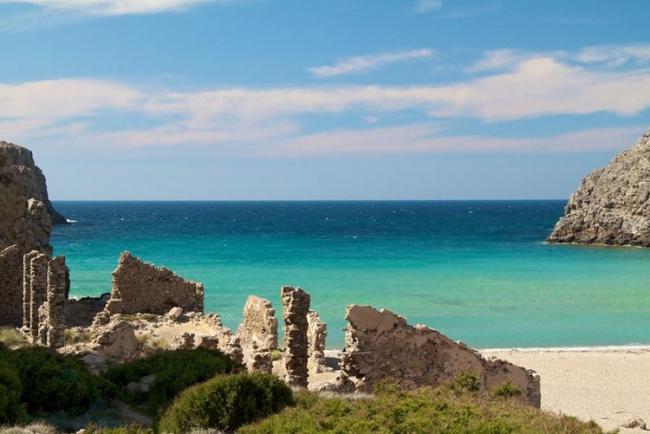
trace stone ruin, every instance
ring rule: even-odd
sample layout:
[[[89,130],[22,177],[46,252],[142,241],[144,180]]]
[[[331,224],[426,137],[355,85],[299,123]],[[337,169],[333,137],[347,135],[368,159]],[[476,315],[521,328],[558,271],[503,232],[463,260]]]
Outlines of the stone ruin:
[[[369,306],[352,305],[348,307],[345,317],[349,324],[346,330],[345,347],[342,356],[342,370],[353,383],[357,391],[370,391],[375,384],[385,378],[392,378],[405,388],[412,388],[428,385],[436,386],[444,383],[463,373],[474,373],[479,379],[482,389],[487,390],[507,382],[520,389],[525,400],[533,406],[540,407],[540,378],[532,372],[502,360],[486,360],[477,352],[460,343],[456,343],[437,331],[422,325],[409,326],[404,318],[386,310],[377,310]]]
[[[100,323],[107,323],[111,315],[118,314],[126,314],[147,313],[163,315],[173,307],[180,307],[186,311],[203,312],[203,305],[204,289],[202,284],[182,279],[167,268],[159,267],[144,262],[129,252],[124,252],[120,257],[117,269],[113,272],[111,297],[108,301],[103,311],[97,318]]]
[[[273,368],[272,357],[272,351],[277,350],[278,340],[278,323],[275,317],[275,310],[270,301],[253,295],[248,297],[243,310],[243,320],[239,327],[237,332],[243,353],[244,362],[249,371],[253,371],[267,373],[271,373]]]
[[[69,273],[63,257],[57,257],[50,259],[46,254],[33,251],[23,255],[23,309],[22,318],[23,328],[30,342],[56,349],[64,346],[64,334],[65,328],[64,305],[68,295],[69,287]]]
[[[310,376],[321,373],[325,370],[325,355],[327,331],[327,324],[323,321],[321,319],[317,312],[312,310],[308,314],[307,318],[308,326],[307,334],[308,348],[308,371]]]
[[[283,315],[285,326],[285,350],[283,358],[285,370],[285,380],[289,385],[299,387],[307,387],[308,383],[308,322],[307,318],[310,308],[310,296],[303,289],[287,286],[281,287],[281,297],[283,308]]]
[[[9,325],[15,327],[20,327],[23,322],[22,274],[23,260],[23,254],[21,250],[16,244],[0,251],[0,301],[0,325]]]

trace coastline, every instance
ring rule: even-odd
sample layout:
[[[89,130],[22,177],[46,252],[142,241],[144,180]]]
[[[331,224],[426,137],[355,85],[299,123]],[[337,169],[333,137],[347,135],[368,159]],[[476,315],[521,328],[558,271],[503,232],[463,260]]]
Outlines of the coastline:
[[[538,348],[487,349],[478,350],[486,357],[496,357],[536,371],[541,377],[542,410],[575,416],[584,420],[593,420],[608,430],[619,429],[623,433],[633,432],[640,433],[645,431],[638,428],[623,428],[625,424],[634,419],[640,418],[650,423],[650,379],[650,345],[623,345],[613,346]]]

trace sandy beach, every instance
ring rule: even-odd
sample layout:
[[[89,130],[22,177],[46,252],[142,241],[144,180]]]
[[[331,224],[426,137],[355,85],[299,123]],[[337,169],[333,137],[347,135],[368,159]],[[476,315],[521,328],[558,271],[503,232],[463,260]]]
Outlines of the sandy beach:
[[[622,347],[611,347],[504,349],[493,349],[480,351],[487,357],[497,357],[536,371],[541,377],[542,409],[576,416],[585,420],[592,419],[608,430],[620,428],[622,432],[646,432],[638,428],[633,429],[621,428],[623,424],[633,418],[640,418],[647,422],[650,429],[650,346],[626,346]]]

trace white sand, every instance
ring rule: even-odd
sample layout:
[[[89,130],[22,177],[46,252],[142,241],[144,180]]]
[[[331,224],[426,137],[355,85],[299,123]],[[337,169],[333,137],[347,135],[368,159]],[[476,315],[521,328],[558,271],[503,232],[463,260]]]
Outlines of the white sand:
[[[542,409],[575,416],[585,420],[592,419],[608,430],[618,428],[632,418],[642,418],[650,426],[650,347],[629,347],[564,348],[548,349],[481,350],[486,357],[497,357],[536,371],[541,378]],[[639,429],[621,429],[621,432],[646,432]]]

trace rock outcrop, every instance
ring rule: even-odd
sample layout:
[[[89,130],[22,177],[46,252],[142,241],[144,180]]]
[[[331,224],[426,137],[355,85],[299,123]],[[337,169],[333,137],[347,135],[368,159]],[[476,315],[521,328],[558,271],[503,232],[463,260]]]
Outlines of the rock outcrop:
[[[650,247],[650,130],[639,141],[636,145],[616,156],[606,168],[596,170],[584,178],[579,188],[571,197],[565,208],[565,214],[558,222],[547,241],[554,243],[568,243]]]
[[[464,373],[472,373],[478,377],[482,390],[488,390],[508,382],[520,390],[524,399],[533,406],[540,407],[540,381],[538,376],[526,369],[501,360],[486,360],[480,354],[461,343],[457,343],[437,331],[421,325],[413,326],[408,325],[405,319],[387,310],[377,310],[369,306],[351,305],[346,312],[346,318],[349,322],[346,332],[345,343],[341,366],[343,371],[358,391],[371,391],[374,385],[386,378],[391,378],[407,389],[426,385],[433,386],[440,385]]]
[[[43,253],[51,253],[49,239],[53,224],[66,222],[64,218],[54,210],[49,200],[44,176],[41,171],[35,164],[31,152],[23,147],[0,141],[0,266],[0,300],[0,326],[6,325],[20,327],[23,318],[19,317],[22,307],[22,285],[16,283],[22,279],[22,258],[19,264],[15,259],[32,250],[37,250]]]
[[[111,297],[102,312],[97,316],[99,323],[107,323],[111,315],[120,314],[150,313],[164,316],[172,307],[179,307],[188,312],[203,312],[204,289],[202,284],[185,280],[175,274],[171,270],[146,263],[134,256],[129,252],[124,252],[120,257],[117,269],[113,272]]]

